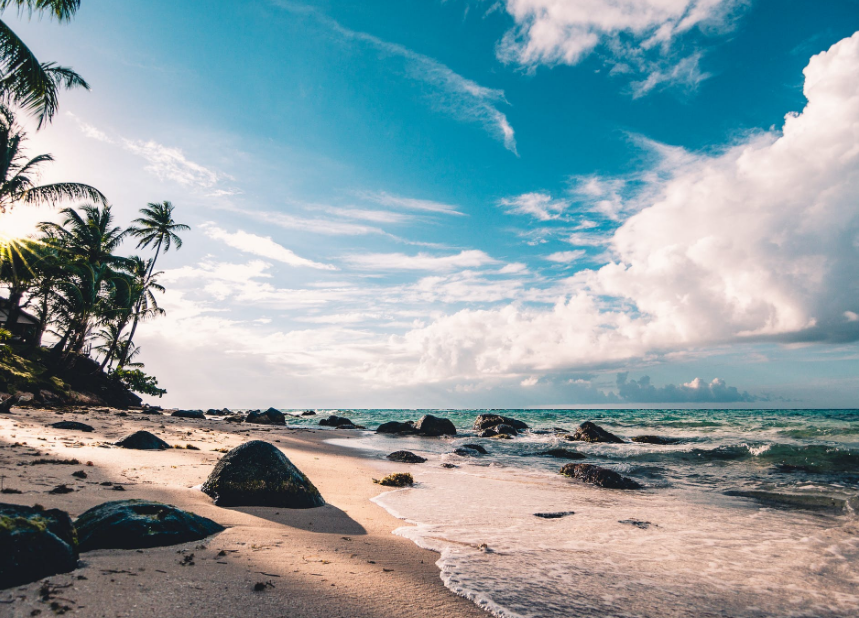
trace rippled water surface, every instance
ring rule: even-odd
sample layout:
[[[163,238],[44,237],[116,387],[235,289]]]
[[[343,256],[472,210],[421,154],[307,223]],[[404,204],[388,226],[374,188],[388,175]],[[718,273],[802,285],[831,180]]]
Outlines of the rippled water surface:
[[[623,616],[859,616],[859,411],[831,410],[762,411],[716,410],[496,411],[525,421],[532,428],[510,441],[476,438],[470,427],[479,410],[430,412],[451,419],[459,429],[457,438],[389,437],[362,431],[344,442],[380,459],[393,450],[407,449],[429,458],[427,464],[404,466],[418,481],[416,488],[385,493],[376,502],[410,523],[396,532],[441,553],[439,564],[446,585],[502,617]],[[619,491],[590,487],[557,475],[563,461],[540,454],[550,447],[574,448],[588,457],[582,461],[611,468],[644,484],[642,491]],[[626,439],[642,434],[676,438],[677,444],[662,446],[635,443],[595,444],[565,441],[564,434],[587,419]],[[358,410],[337,412],[370,429],[387,420],[415,420],[422,412],[399,410]],[[452,452],[467,441],[481,443],[490,453],[479,457],[462,457]],[[317,423],[318,416],[294,421],[301,424]],[[553,519],[534,514],[568,513]]]

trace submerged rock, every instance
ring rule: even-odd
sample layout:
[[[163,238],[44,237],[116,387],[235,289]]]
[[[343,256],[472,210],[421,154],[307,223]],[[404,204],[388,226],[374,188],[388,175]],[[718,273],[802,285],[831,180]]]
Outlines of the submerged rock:
[[[465,444],[454,450],[454,452],[459,455],[464,456],[468,456],[481,455],[488,454],[488,451],[482,446],[478,444]]]
[[[478,437],[496,437],[502,435],[513,437],[518,435],[518,432],[516,428],[507,424],[499,424],[484,430],[478,433]]]
[[[579,426],[571,436],[566,436],[566,439],[574,441],[583,441],[597,443],[624,443],[622,439],[609,432],[590,421],[586,421]]]
[[[57,429],[68,430],[72,430],[86,432],[93,432],[94,428],[87,424],[75,421],[61,421],[56,423],[50,424],[50,427]]]
[[[215,499],[215,504],[219,506],[270,506],[301,509],[323,506],[325,502],[319,492],[306,476],[297,469],[282,452],[270,443],[254,440],[234,448],[220,460],[202,487],[204,492]]]
[[[167,443],[148,431],[140,430],[129,435],[116,442],[116,445],[123,448],[141,450],[162,450],[170,448]]]
[[[645,444],[662,445],[670,445],[679,443],[681,439],[652,435],[645,435],[641,436],[636,436],[630,439],[632,442]]]
[[[77,544],[74,527],[68,514],[57,509],[45,510],[40,507],[31,507],[7,504],[0,504],[0,590],[28,583],[51,575],[70,572],[76,568],[78,559]]]
[[[456,435],[456,429],[454,425],[449,419],[436,417],[432,415],[424,415],[419,419],[415,425],[415,431],[421,435],[435,437],[445,435]]]
[[[400,422],[394,421],[390,421],[380,425],[376,430],[376,433],[391,434],[396,434],[400,433],[405,434],[411,434],[416,433],[414,421]]]
[[[84,552],[99,549],[138,549],[172,545],[199,540],[225,530],[222,526],[213,521],[185,511],[171,505],[145,500],[125,500],[104,503],[85,512],[75,521],[80,551]]]
[[[341,417],[334,415],[330,415],[330,416],[319,421],[319,425],[339,428],[344,429],[354,429],[358,428],[351,420],[345,417]]]
[[[517,430],[523,430],[528,429],[528,425],[522,421],[509,417],[493,414],[481,414],[476,419],[472,429],[479,431],[485,430],[502,424],[507,425]]]
[[[587,457],[585,454],[575,451],[563,448],[553,448],[555,449],[550,449],[542,453],[542,455],[549,456],[561,459],[567,459],[571,460],[584,459]]]
[[[316,415],[316,412],[312,410],[306,410],[301,413],[301,417],[314,416]]]
[[[392,461],[403,463],[410,463],[414,464],[426,462],[426,458],[417,455],[409,451],[400,450],[389,454],[386,458]]]
[[[598,466],[589,464],[567,464],[560,469],[560,474],[583,481],[587,483],[610,489],[640,489],[641,485],[634,480],[624,477],[612,470]]]
[[[281,425],[286,425],[286,419],[284,414],[278,410],[273,408],[269,408],[264,412],[259,412],[255,411],[249,412],[245,420],[246,423],[258,424]]]
[[[171,414],[171,416],[179,418],[196,419],[201,420],[205,420],[205,413],[201,410],[177,410]]]
[[[796,494],[751,490],[730,490],[723,493],[728,496],[747,498],[755,500],[767,506],[779,508],[826,511],[839,513],[850,510],[854,506],[847,498],[831,496],[823,494]]]

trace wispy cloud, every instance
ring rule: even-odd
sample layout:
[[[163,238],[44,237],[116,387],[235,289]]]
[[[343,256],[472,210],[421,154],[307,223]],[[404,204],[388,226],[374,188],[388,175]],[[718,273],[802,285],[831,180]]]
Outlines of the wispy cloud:
[[[432,58],[416,52],[396,43],[389,42],[367,33],[352,30],[312,8],[283,0],[271,0],[273,4],[291,12],[313,17],[345,40],[361,43],[389,56],[403,60],[405,76],[427,85],[426,96],[431,106],[437,111],[448,114],[461,121],[479,124],[492,136],[502,142],[507,149],[517,155],[515,133],[505,114],[499,110],[499,106],[509,104],[502,90],[485,87],[455,72],[445,65]]]
[[[208,237],[223,242],[229,246],[244,252],[270,259],[296,267],[306,267],[323,270],[338,270],[335,266],[316,262],[298,256],[292,251],[275,242],[269,237],[263,237],[241,230],[231,233],[210,223],[201,226]]]
[[[540,221],[548,221],[560,218],[570,205],[569,201],[562,199],[554,199],[548,193],[532,192],[513,197],[500,200],[499,204],[510,213],[530,216]]]
[[[443,256],[437,256],[421,253],[414,255],[410,255],[399,253],[378,253],[346,256],[345,261],[357,268],[369,270],[380,270],[384,271],[405,270],[446,271],[461,268],[476,268],[498,262],[482,251],[476,250],[464,250],[458,254]]]
[[[586,255],[585,250],[575,250],[573,251],[565,251],[553,253],[545,257],[545,259],[552,262],[564,264],[568,264],[577,261]]]
[[[464,215],[455,206],[444,203],[429,200],[405,197],[393,195],[385,192],[362,192],[358,194],[365,200],[384,206],[402,208],[413,210],[455,215]]]

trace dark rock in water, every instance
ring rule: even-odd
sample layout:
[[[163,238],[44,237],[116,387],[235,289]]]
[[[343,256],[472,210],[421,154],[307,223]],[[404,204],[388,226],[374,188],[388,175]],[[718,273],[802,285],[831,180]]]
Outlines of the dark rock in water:
[[[11,407],[16,403],[17,399],[15,396],[11,396],[1,401],[0,402],[0,414],[9,414],[11,411]]]
[[[560,474],[580,480],[587,483],[610,489],[640,489],[641,485],[633,480],[622,476],[612,470],[589,464],[567,464],[560,469]]]
[[[490,437],[505,436],[512,437],[518,435],[518,431],[512,426],[507,424],[499,424],[479,432],[477,437]]]
[[[308,416],[315,416],[316,414],[316,412],[312,410],[306,410],[301,413],[301,416],[305,417]]]
[[[173,412],[171,416],[179,418],[196,419],[205,420],[205,413],[201,410],[178,410]]]
[[[331,415],[327,418],[319,420],[319,425],[339,428],[344,429],[353,429],[357,428],[349,418]]]
[[[753,499],[767,506],[778,508],[788,508],[818,511],[830,511],[837,514],[849,509],[850,505],[847,499],[820,494],[792,494],[750,490],[730,490],[723,493],[728,496],[748,498]]]
[[[93,432],[94,428],[93,427],[83,423],[75,421],[61,421],[56,423],[50,424],[50,427],[57,429],[81,431],[84,432]]]
[[[571,459],[569,460],[584,459],[587,457],[585,454],[572,450],[561,448],[557,448],[553,449],[550,449],[542,453],[544,455],[562,459]]]
[[[476,419],[473,426],[473,429],[479,431],[488,429],[502,424],[507,425],[517,430],[523,430],[528,429],[528,425],[522,421],[509,417],[492,414],[481,414]]]
[[[401,422],[393,421],[385,422],[377,428],[376,433],[392,434],[396,434],[400,433],[405,434],[411,434],[416,433],[414,421]]]
[[[576,514],[572,511],[563,511],[561,512],[552,512],[538,513],[534,513],[534,516],[539,517],[545,519],[557,519]]]
[[[255,440],[243,444],[227,453],[218,463],[202,487],[204,492],[215,499],[215,504],[219,506],[270,506],[301,509],[323,506],[325,502],[319,492],[303,473],[299,471],[279,449],[266,442]]]
[[[774,465],[775,470],[773,471],[780,473],[815,473],[818,471],[813,468],[808,466],[797,465],[782,463],[778,463]]]
[[[224,530],[222,526],[213,521],[182,510],[174,506],[146,500],[124,500],[104,503],[85,512],[75,521],[80,551],[84,552],[99,549],[139,549],[172,545],[200,540]]]
[[[207,416],[228,416],[232,414],[230,410],[226,408],[220,410],[216,409],[209,409],[205,412]]]
[[[0,504],[0,589],[5,589],[35,581],[48,576],[72,571],[76,568],[78,559],[75,529],[68,514],[57,509],[45,510],[40,507],[31,507],[7,504]]]
[[[645,444],[662,445],[670,445],[679,443],[680,439],[660,436],[648,435],[644,435],[642,436],[636,436],[630,439],[632,442]]]
[[[436,417],[432,415],[424,415],[419,419],[415,425],[415,431],[421,435],[435,437],[445,435],[456,435],[456,429],[454,425],[449,419]]]
[[[141,450],[161,450],[170,448],[167,443],[148,431],[141,430],[133,433],[119,440],[116,445],[123,448]]]
[[[641,529],[648,529],[652,525],[650,522],[632,519],[626,520],[619,520],[618,523],[635,526]]]
[[[403,451],[397,451],[387,455],[387,459],[397,462],[404,463],[410,463],[414,464],[426,462],[426,459],[415,454],[409,451]]]
[[[469,443],[471,444],[464,444],[460,447],[455,450],[455,454],[463,455],[488,454],[488,452],[482,445]]]
[[[592,442],[597,443],[623,443],[624,441],[620,438],[589,421],[586,421],[577,428],[574,434],[570,436],[566,436],[567,440]]]
[[[246,423],[258,424],[281,425],[286,425],[285,415],[281,412],[273,408],[270,408],[264,412],[250,412],[245,419]]]

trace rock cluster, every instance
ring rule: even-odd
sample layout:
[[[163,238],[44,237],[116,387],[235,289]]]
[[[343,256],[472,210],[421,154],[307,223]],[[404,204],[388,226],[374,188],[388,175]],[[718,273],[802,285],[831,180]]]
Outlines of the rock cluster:
[[[473,429],[478,432],[478,437],[508,437],[517,436],[520,430],[528,429],[528,425],[522,421],[509,417],[493,414],[481,414],[476,419],[473,425]]]

